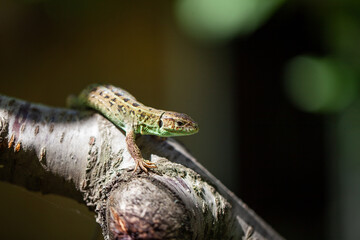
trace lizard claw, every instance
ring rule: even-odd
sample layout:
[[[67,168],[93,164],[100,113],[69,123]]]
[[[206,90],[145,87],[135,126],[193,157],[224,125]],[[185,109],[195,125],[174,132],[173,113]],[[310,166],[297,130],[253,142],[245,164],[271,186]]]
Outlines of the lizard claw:
[[[135,167],[133,171],[133,175],[136,172],[139,167],[146,173],[148,173],[148,168],[156,168],[156,167],[155,163],[149,161],[144,159],[137,159],[135,161],[136,163]]]

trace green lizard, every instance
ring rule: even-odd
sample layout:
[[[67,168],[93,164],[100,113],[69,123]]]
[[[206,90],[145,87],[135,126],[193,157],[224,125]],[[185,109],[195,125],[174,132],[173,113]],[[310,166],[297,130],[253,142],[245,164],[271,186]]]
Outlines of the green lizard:
[[[154,135],[162,137],[166,137],[190,135],[196,133],[199,129],[198,124],[187,115],[182,113],[160,110],[145,106],[136,100],[131,94],[124,90],[111,85],[92,84],[83,90],[77,98],[70,98],[69,104],[73,106],[83,106],[92,108],[98,111],[118,127],[125,131],[127,148],[129,152],[136,164],[133,173],[140,167],[143,171],[148,172],[148,168],[156,168],[155,164],[143,158],[139,149],[135,142],[136,134],[147,135]]]

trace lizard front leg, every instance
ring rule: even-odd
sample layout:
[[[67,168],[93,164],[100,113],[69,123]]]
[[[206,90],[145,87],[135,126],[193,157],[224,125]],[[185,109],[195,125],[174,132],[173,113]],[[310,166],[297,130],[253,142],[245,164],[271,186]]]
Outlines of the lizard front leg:
[[[135,139],[135,133],[133,129],[131,129],[126,132],[126,142],[128,150],[130,153],[136,164],[134,169],[133,172],[134,174],[139,166],[143,171],[147,173],[148,172],[148,168],[156,168],[156,165],[153,163],[149,161],[144,159],[141,154],[141,152],[139,148],[136,144]]]

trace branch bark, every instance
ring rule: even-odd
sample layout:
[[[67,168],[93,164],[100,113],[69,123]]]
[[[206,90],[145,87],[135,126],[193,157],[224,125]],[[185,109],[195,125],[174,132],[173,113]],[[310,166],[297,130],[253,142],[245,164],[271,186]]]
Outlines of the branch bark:
[[[31,103],[0,95],[0,180],[5,181],[22,186],[30,190],[63,195],[80,201],[96,212],[97,222],[102,226],[104,239],[277,239],[283,239],[231,192],[204,168],[178,143],[172,139],[164,141],[152,136],[141,136],[136,140],[144,157],[156,163],[158,167],[149,173],[131,174],[134,163],[126,148],[124,133],[102,116],[91,111],[81,111],[49,107]]]

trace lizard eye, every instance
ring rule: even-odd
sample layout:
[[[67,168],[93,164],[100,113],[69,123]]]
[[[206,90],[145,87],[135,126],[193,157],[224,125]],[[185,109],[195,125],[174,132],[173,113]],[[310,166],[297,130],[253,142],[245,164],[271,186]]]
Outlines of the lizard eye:
[[[184,123],[179,121],[175,123],[177,124],[177,126],[181,127],[182,125],[183,127]]]
[[[163,121],[161,120],[159,120],[158,124],[160,128],[163,126]]]

